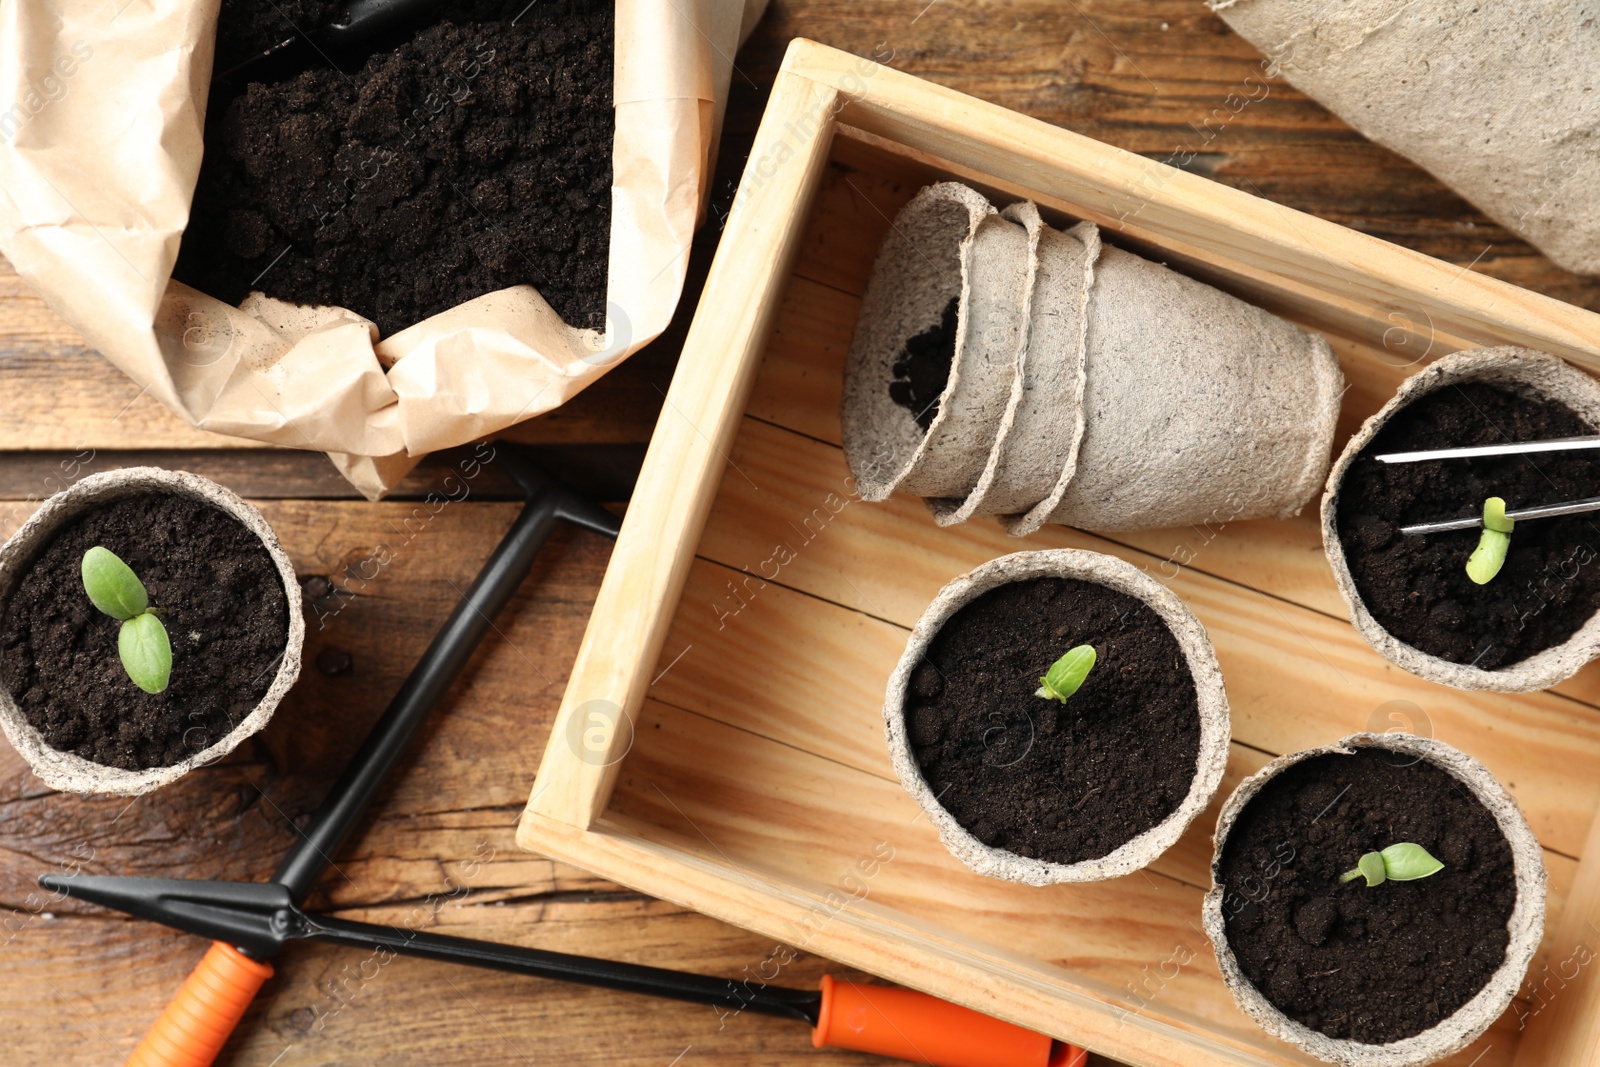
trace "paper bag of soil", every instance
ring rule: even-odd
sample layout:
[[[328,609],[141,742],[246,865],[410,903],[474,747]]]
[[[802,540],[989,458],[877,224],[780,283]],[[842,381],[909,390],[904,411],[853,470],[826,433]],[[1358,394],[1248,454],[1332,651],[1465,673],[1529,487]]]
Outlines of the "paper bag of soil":
[[[681,293],[692,234],[703,204],[734,52],[766,0],[616,0],[609,256],[603,327],[568,325],[532,285],[520,284],[479,296],[380,339],[374,325],[349,309],[302,307],[252,295],[237,308],[171,279],[199,171],[219,0],[162,0],[132,4],[63,0],[0,6],[0,250],[55,310],[107,358],[181,417],[201,428],[282,446],[325,451],[362,493],[376,498],[427,453],[482,437],[562,404],[661,332]]]
[[[1600,136],[1600,77],[1587,59],[1600,53],[1600,25],[1591,6],[1555,0],[1508,4],[1449,0],[1208,0],[1210,8],[1276,63],[1288,80],[1370,139],[1422,166],[1506,228],[1520,235],[1562,267],[1582,274],[1600,274]]]

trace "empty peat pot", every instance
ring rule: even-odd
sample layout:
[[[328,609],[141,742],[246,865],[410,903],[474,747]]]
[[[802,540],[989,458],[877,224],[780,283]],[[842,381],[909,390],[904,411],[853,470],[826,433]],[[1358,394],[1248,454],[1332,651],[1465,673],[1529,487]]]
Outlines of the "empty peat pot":
[[[879,252],[866,290],[848,360],[841,413],[845,449],[863,499],[879,502],[898,490],[928,497],[964,497],[981,477],[1004,414],[1015,406],[1012,396],[1017,363],[1024,347],[1038,231],[1002,215],[980,194],[962,184],[946,182],[924,188],[900,211]]]
[[[1086,309],[1101,246],[1098,229],[1091,223],[1081,223],[1065,233],[1044,225],[1035,204],[1023,200],[1005,208],[1001,215],[1024,226],[1029,236],[1031,288],[1024,307],[1024,342],[1012,377],[1010,398],[1001,416],[984,468],[966,496],[926,500],[939,526],[950,525],[978,516],[1023,512],[1049,495],[1067,471],[1074,469],[1084,429],[1082,398],[1084,384]]]
[[[1401,526],[1482,515],[1486,498],[1501,497],[1509,510],[1593,497],[1600,489],[1600,452],[1576,451],[1386,464],[1372,458],[1386,453],[1588,435],[1600,432],[1600,382],[1554,357],[1517,347],[1464,351],[1442,358],[1408,380],[1349,443],[1330,472],[1321,515],[1325,553],[1356,630],[1380,654],[1411,673],[1457,688],[1520,693],[1545,688],[1573,675],[1600,652],[1600,539],[1592,513],[1516,522],[1501,571],[1481,586],[1464,569],[1481,537],[1478,528],[1417,536],[1401,534]]]
[[[1330,745],[1279,757],[1241,783],[1222,807],[1216,831],[1211,887],[1203,902],[1203,924],[1217,955],[1222,977],[1241,1009],[1270,1034],[1342,1067],[1415,1067],[1455,1053],[1476,1040],[1509,1006],[1543,937],[1547,877],[1539,844],[1513,799],[1481,764],[1448,745],[1412,735],[1362,733]],[[1437,870],[1394,867],[1395,877],[1374,885],[1353,873],[1366,855],[1399,845],[1421,846]]]
[[[223,756],[264,726],[299,673],[304,630],[299,588],[292,565],[261,513],[224,487],[191,473],[136,467],[89,475],[47,500],[0,550],[0,728],[42,781],[54,789],[78,793],[143,794]],[[103,546],[122,559],[139,579],[170,640],[171,678],[163,691],[148,693],[133,682],[119,654],[120,621],[91,603],[80,568],[87,549]]]
[[[1227,757],[1230,733],[1227,698],[1212,646],[1200,624],[1168,589],[1121,559],[1078,549],[1014,553],[987,563],[947,584],[921,616],[888,683],[884,711],[888,746],[899,781],[927,814],[948,850],[978,874],[1035,885],[1095,881],[1126,875],[1147,865],[1175,842],[1218,789]],[[1093,647],[1095,662],[1066,702],[1038,694],[1051,667],[1071,649]]]
[[[1082,223],[1063,233],[1044,224],[1034,204],[1019,201],[999,213],[978,191],[948,181],[922,189],[896,217],[874,260],[846,362],[841,421],[845,454],[864,500],[879,501],[898,491],[924,496],[941,526],[981,515],[1003,515],[1007,531],[1026,536],[1047,522],[1110,531],[1296,515],[1326,476],[1342,388],[1339,366],[1327,341],[1240,299],[1147,259],[1102,244],[1094,224]]]
[[[1314,496],[1329,464],[1343,383],[1337,360],[1327,340],[1219,289],[1116,247],[1102,246],[1095,266],[1086,309],[1085,366],[1081,401],[1084,429],[1079,449],[1046,496],[1004,524],[1009,532],[1023,536],[1046,524],[1115,531],[1297,515]]]
[[[1567,57],[1600,51],[1600,26],[1566,2],[1509,6],[1432,0],[1373,8],[1313,0],[1208,0],[1208,7],[1270,59],[1262,65],[1340,117],[1366,138],[1411,160],[1569,272],[1600,275],[1600,206],[1592,194],[1600,150],[1591,136],[1573,134],[1600,126],[1600,106],[1590,78],[1552,74],[1566,69]]]

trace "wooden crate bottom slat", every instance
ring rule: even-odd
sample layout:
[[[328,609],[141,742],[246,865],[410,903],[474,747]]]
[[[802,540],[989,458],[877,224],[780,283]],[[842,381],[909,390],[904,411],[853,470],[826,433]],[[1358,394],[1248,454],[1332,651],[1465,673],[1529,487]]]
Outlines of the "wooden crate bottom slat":
[[[881,718],[872,699],[882,696],[855,683],[884,676],[899,654],[908,630],[776,584],[769,584],[719,643],[712,645],[715,627],[680,627],[674,629],[651,693],[651,701],[714,721],[897,785],[883,740]],[[1149,868],[1199,889],[1209,885],[1210,835],[1222,802],[1242,778],[1262,768],[1272,754],[1235,739],[1219,795],[1178,843]],[[713,606],[744,573],[700,559],[692,567],[684,597],[692,619],[696,602]],[[1547,848],[1544,859],[1551,876],[1547,943],[1578,865],[1575,858]],[[810,634],[819,653],[815,661],[797,662],[765,635],[779,629]],[[850,707],[853,713],[829,717],[794,713],[798,708]]]
[[[1025,540],[1010,539],[991,519],[939,530],[918,500],[898,497],[879,505],[846,499],[848,473],[839,450],[747,418],[698,552],[739,571],[710,590],[687,588],[657,671],[689,644],[700,644],[659,680],[669,693],[694,682],[707,694],[740,692],[718,657],[739,652],[742,642],[760,643],[783,626],[783,612],[762,606],[773,590],[761,581],[777,560],[788,559],[777,574],[785,584],[845,608],[827,622],[791,628],[818,651],[792,664],[811,677],[791,679],[801,695],[840,707],[840,694],[813,686],[850,684],[847,707],[875,710],[903,639],[886,640],[884,654],[864,663],[866,647],[843,635],[849,611],[909,628],[943,583],[989,558],[1026,548],[1075,547],[1121,554],[1169,583],[1204,623],[1217,647],[1233,709],[1235,738],[1267,752],[1293,751],[1367,728],[1391,700],[1411,700],[1429,717],[1432,734],[1480,758],[1515,790],[1541,839],[1555,851],[1576,856],[1600,795],[1600,716],[1580,704],[1545,693],[1516,698],[1452,691],[1403,673],[1376,656],[1346,623],[1184,567],[1170,578],[1161,559],[1126,550],[1093,536],[1056,526]],[[1262,523],[1250,530],[1272,534],[1274,524]],[[791,713],[782,706],[771,709],[775,718]],[[760,693],[745,693],[752,704],[763,699]],[[882,749],[881,736],[865,743]]]

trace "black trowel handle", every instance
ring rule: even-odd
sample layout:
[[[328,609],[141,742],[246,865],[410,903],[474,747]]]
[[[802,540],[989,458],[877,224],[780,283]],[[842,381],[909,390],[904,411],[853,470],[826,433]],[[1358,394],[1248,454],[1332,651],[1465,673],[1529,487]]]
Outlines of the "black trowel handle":
[[[295,845],[276,870],[272,880],[287,887],[295,904],[303,902],[431,711],[462,670],[484,636],[493,628],[493,618],[510,600],[530,570],[537,553],[560,521],[567,520],[614,537],[619,521],[603,509],[554,482],[536,478],[524,465],[514,446],[498,444],[500,456],[529,495],[524,508],[430,644]]]
[[[331,24],[289,32],[281,41],[259,52],[244,56],[218,56],[216,80],[242,85],[250,81],[268,79],[321,63],[338,63],[339,57],[355,54],[407,28],[425,25],[443,4],[443,0],[350,0]]]
[[[350,0],[335,21],[311,34],[319,44],[328,43],[341,48],[360,47],[371,43],[397,30],[425,23],[442,4],[443,0]]]

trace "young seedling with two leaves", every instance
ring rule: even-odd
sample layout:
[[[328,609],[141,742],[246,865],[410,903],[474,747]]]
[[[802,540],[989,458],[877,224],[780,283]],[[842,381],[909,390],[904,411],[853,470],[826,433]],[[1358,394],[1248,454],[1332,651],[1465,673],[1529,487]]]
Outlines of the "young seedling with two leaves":
[[[154,695],[163,692],[170,682],[172,656],[168,634],[160,618],[161,609],[149,607],[147,591],[132,569],[120,558],[104,547],[94,546],[85,553],[81,565],[84,589],[97,609],[121,622],[118,638],[119,655],[127,675],[141,689]]]
[[[1091,645],[1079,645],[1069,650],[1052,665],[1044,676],[1039,679],[1041,686],[1035,693],[1036,697],[1059,700],[1063,704],[1078,691],[1097,661],[1097,654]]]
[[[1410,881],[1428,877],[1442,870],[1444,865],[1417,843],[1404,842],[1391,845],[1380,851],[1368,852],[1361,857],[1356,868],[1343,874],[1340,883],[1347,883],[1364,876],[1367,887],[1375,887],[1387,881]]]

